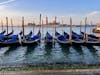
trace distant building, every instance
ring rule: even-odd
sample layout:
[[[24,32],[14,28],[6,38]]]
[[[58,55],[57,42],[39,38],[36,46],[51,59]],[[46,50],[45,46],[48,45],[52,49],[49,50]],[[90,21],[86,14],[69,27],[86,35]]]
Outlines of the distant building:
[[[28,23],[28,26],[33,26],[37,24],[34,23]]]
[[[55,21],[51,23],[48,23],[48,25],[60,25],[60,23],[58,22],[56,23]]]
[[[48,25],[48,17],[46,15],[46,25]]]

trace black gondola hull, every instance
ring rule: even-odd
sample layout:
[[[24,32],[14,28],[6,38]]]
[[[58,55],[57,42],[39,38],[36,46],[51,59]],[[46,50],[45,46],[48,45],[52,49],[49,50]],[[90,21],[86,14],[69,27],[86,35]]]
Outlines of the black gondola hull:
[[[28,42],[30,41],[22,42],[22,46],[34,46],[39,44],[40,43],[40,39],[36,40],[38,41],[34,41]]]
[[[72,42],[72,45],[76,46],[74,45],[81,46],[79,45],[86,46],[100,46],[100,42]]]
[[[18,42],[13,42],[15,43],[0,43],[0,47],[4,47],[11,46],[20,46],[22,45]]]

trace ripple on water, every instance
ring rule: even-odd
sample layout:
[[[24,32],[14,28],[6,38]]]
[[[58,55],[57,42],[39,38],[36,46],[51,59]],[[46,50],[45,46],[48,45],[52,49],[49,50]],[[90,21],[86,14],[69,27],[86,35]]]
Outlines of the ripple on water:
[[[96,64],[98,62],[96,57],[95,57],[94,53],[91,52],[90,49],[85,46],[81,46],[83,51],[83,57],[84,63],[88,65],[91,64]]]
[[[4,64],[10,64],[23,63],[22,59],[23,60],[24,59],[24,55],[25,53],[26,47],[19,47],[14,50],[9,52],[10,51],[7,51],[4,55],[2,59],[2,63],[0,63],[1,65]],[[9,50],[11,48],[7,49]],[[7,52],[8,52],[8,53],[7,54]]]

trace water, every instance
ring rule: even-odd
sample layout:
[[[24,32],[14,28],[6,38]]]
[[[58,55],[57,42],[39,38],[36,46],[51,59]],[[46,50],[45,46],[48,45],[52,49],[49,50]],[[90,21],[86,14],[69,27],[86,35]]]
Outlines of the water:
[[[50,64],[60,64],[73,65],[77,64],[75,65],[95,65],[100,64],[100,46],[69,46],[71,47],[67,46],[61,46],[59,43],[55,42],[55,44],[51,46],[48,46],[44,44],[44,40],[42,40],[41,44],[34,46],[26,46],[22,47],[22,46],[17,47],[17,46],[8,47],[4,47],[0,48],[0,67],[19,66],[26,66],[33,65]],[[47,31],[51,33],[52,35],[53,33],[53,28],[47,27],[43,27],[43,38],[44,36],[45,35]],[[14,27],[15,34],[19,33],[21,31],[21,27]],[[25,27],[25,33],[29,33],[33,28],[31,27]],[[78,33],[79,33],[80,30],[79,27],[73,27],[73,30]],[[59,27],[57,29],[58,32],[62,33],[62,29],[63,28]],[[35,27],[35,32],[33,33],[37,33],[39,29],[38,27]],[[65,31],[69,33],[69,28],[67,27],[63,29],[65,30]],[[87,33],[90,33],[90,27],[87,27]],[[9,26],[9,31],[10,33],[11,29]],[[82,31],[84,31],[84,27],[82,27]]]

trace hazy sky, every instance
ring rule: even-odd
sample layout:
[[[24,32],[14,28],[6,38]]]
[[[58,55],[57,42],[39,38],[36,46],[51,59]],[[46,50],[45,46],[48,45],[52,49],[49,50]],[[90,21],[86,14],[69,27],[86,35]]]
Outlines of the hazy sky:
[[[8,16],[10,18],[12,17],[14,19],[14,23],[17,24],[21,24],[21,16],[25,16],[25,20],[26,24],[28,22],[32,22],[33,20],[38,23],[39,16],[40,12],[43,16],[44,21],[46,16],[50,17],[49,18],[49,21],[52,21],[54,18],[54,16],[58,16],[58,21],[62,21],[60,20],[63,19],[65,24],[66,23],[69,24],[69,17],[72,17],[73,21],[73,24],[79,24],[81,20],[84,21],[84,19],[87,15],[88,20],[88,24],[92,19],[94,24],[100,21],[100,0],[0,0],[0,21],[1,19],[5,21],[5,16]]]

